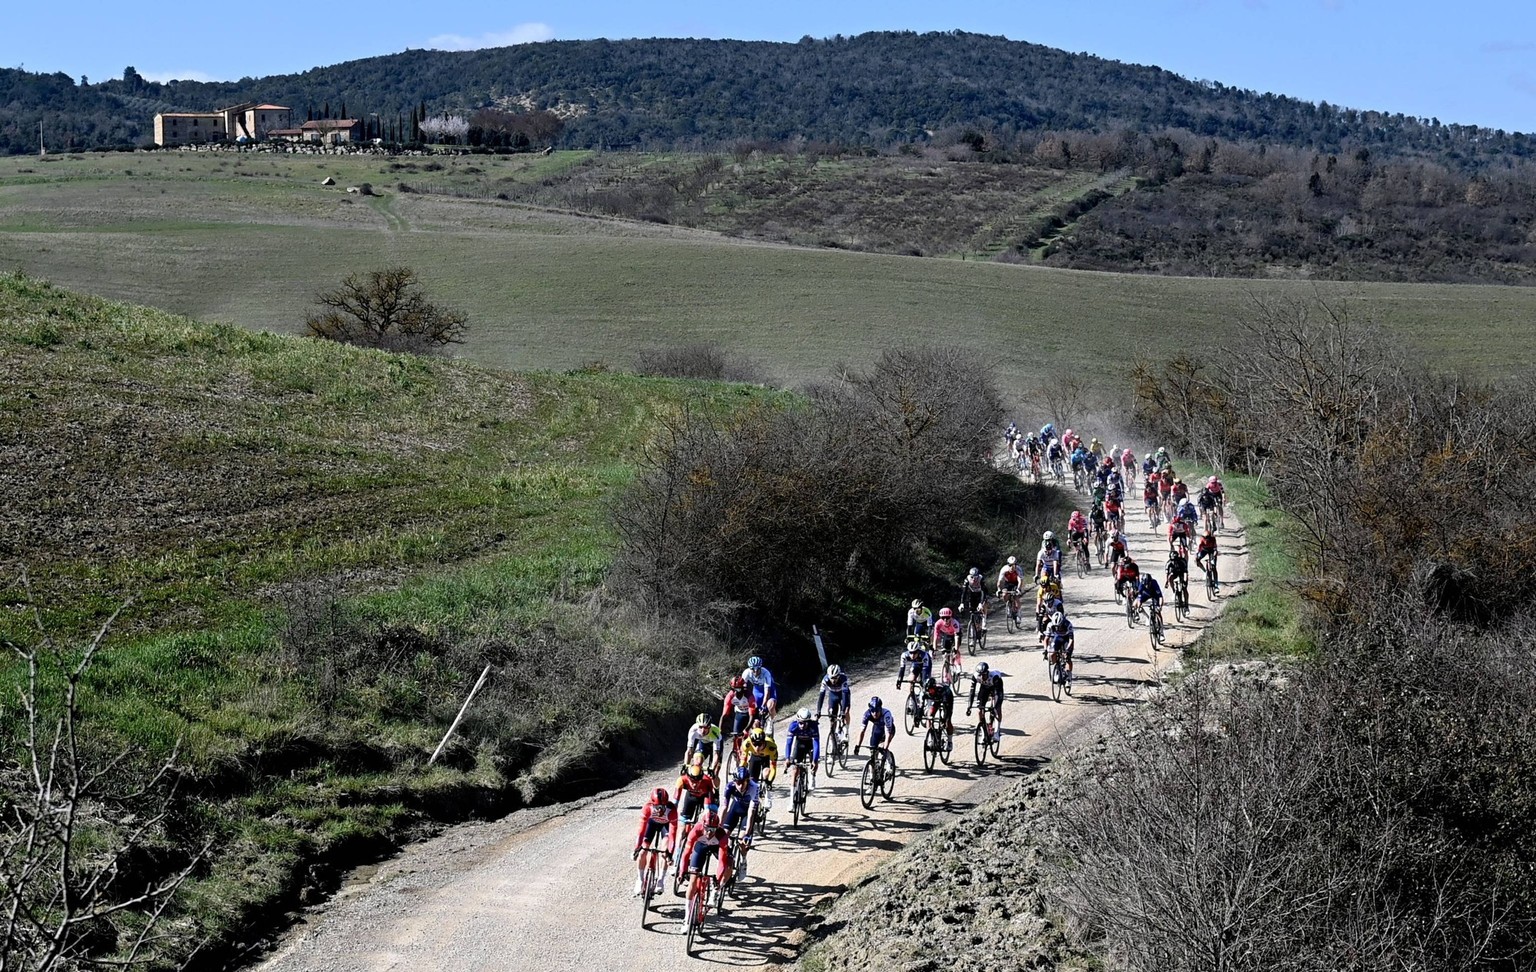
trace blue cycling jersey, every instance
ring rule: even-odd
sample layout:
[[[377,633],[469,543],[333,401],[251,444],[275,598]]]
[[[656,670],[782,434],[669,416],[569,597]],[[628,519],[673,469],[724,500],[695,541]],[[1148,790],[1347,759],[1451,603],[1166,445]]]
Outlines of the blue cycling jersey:
[[[819,724],[814,718],[803,721],[797,718],[790,722],[785,739],[785,749],[787,754],[793,754],[796,740],[810,739],[812,747],[812,759],[819,761],[820,757],[820,739]]]

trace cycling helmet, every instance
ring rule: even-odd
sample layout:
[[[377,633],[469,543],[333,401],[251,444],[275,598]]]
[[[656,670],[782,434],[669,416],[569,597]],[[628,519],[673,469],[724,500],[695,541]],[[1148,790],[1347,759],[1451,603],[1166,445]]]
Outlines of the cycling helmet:
[[[930,676],[925,683],[925,689],[931,691],[937,689],[939,684],[937,678]]]
[[[801,707],[796,714],[797,719],[801,721],[808,721],[811,717],[811,710],[807,707]]]
[[[883,706],[882,700],[877,695],[870,698],[868,705],[871,710],[880,711]]]
[[[911,603],[911,609],[918,609],[922,607],[922,603],[921,599],[914,599]]]
[[[703,774],[703,765],[701,761],[695,759],[688,767],[686,771],[687,775],[691,778],[696,779],[700,778]]]
[[[1016,556],[1009,556],[1006,561],[1009,566],[1016,565],[1017,561]]]
[[[695,724],[700,727],[704,727],[711,724],[711,717],[706,713],[701,713],[696,716]]]
[[[763,660],[758,656],[753,656],[748,659],[747,667],[752,670],[756,671],[763,667]]]
[[[766,733],[763,727],[759,726],[752,728],[748,736],[753,743],[760,743],[765,739]]]
[[[1053,531],[1048,530],[1043,533],[1043,541],[1051,541],[1055,539],[1055,535]]]
[[[731,680],[731,688],[736,691],[743,691],[746,687],[746,680],[738,675]]]
[[[1153,453],[1150,452],[1145,454],[1145,459],[1150,460],[1153,458]]]
[[[1156,451],[1160,454],[1166,454],[1167,450],[1165,446],[1159,446]]]
[[[973,577],[979,576],[980,574],[979,568],[975,567],[971,567],[968,576]]]
[[[666,804],[670,802],[670,795],[668,789],[659,787],[654,790],[652,798],[653,802],[659,804]]]
[[[827,670],[827,677],[830,679],[836,679],[842,674],[840,666],[836,664],[831,664]]]
[[[1058,611],[1051,616],[1051,623],[1053,627],[1061,627],[1065,622],[1064,612]]]
[[[750,772],[747,766],[739,766],[735,772],[735,779],[739,782],[747,782],[750,778]]]
[[[716,828],[720,826],[720,818],[718,812],[711,806],[704,814],[703,822],[706,828]]]
[[[940,610],[939,614],[941,618],[951,618],[953,615],[953,611],[949,607],[945,607]]]
[[[1069,436],[1073,434],[1073,430],[1069,428],[1065,431],[1065,435]]]
[[[983,661],[977,664],[974,673],[977,678],[984,678],[991,672],[988,663]]]

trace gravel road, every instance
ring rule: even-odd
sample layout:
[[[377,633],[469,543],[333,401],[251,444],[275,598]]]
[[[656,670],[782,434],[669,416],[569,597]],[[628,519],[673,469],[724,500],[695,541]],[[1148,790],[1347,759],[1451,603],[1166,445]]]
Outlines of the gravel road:
[[[650,775],[621,790],[563,806],[523,811],[493,823],[461,825],[353,878],[334,899],[311,910],[257,968],[266,972],[351,972],[365,970],[546,970],[661,969],[685,960],[680,924],[682,899],[666,895],[642,923],[638,900],[630,897],[635,871],[630,857],[640,804],[653,787],[675,782],[675,771]],[[1179,656],[1176,650],[1152,651],[1144,626],[1128,629],[1105,571],[1096,568],[1085,580],[1068,573],[1064,595],[1078,632],[1077,684],[1071,697],[1051,701],[1045,665],[1032,635],[1008,635],[997,619],[981,657],[1008,675],[1003,763],[976,767],[962,701],[957,707],[954,766],[923,770],[920,737],[899,733],[893,750],[900,770],[892,800],[865,812],[857,796],[857,762],[831,780],[824,771],[800,827],[792,827],[783,785],[766,834],[751,853],[749,878],[739,897],[705,931],[699,958],[725,967],[756,968],[792,960],[811,910],[925,832],[963,813],[1092,734],[1091,722],[1153,683]],[[855,716],[872,693],[899,705],[893,649],[890,663],[854,671]],[[1220,606],[1207,604],[1199,572],[1192,569],[1193,620],[1174,626],[1171,604],[1165,608],[1170,646],[1188,644]],[[1248,574],[1246,548],[1231,516],[1223,542],[1224,596],[1239,592]],[[1139,562],[1161,575],[1165,546],[1137,515],[1132,521],[1132,549]]]

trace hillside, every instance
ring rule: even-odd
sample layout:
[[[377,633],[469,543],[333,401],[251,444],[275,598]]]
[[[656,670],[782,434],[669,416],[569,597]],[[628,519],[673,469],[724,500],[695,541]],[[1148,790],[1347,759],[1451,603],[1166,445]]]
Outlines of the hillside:
[[[129,68],[121,78],[80,86],[66,76],[0,72],[0,151],[34,152],[39,119],[45,121],[54,145],[78,148],[148,141],[154,110],[205,110],[247,100],[277,101],[305,113],[405,119],[413,108],[458,111],[491,105],[543,107],[569,116],[564,145],[581,148],[711,144],[744,139],[802,139],[858,145],[923,143],[944,130],[972,128],[1009,137],[1018,132],[1180,129],[1207,138],[1260,141],[1330,152],[1356,150],[1417,155],[1474,167],[1494,158],[1529,158],[1535,147],[1530,137],[1370,110],[1368,105],[1343,108],[1178,77],[1170,72],[979,34],[884,32],[789,43],[672,39],[560,41],[467,52],[408,51],[285,75],[226,83],[148,82]]]
[[[204,940],[203,968],[339,872],[432,823],[511,809],[570,787],[574,768],[645,757],[633,727],[667,725],[697,710],[697,672],[725,662],[703,634],[655,631],[648,620],[593,598],[613,553],[607,509],[660,417],[690,409],[721,413],[765,396],[752,388],[607,375],[513,374],[218,326],[72,294],[23,275],[0,274],[0,482],[9,501],[0,546],[0,639],[6,643],[0,728],[9,766],[26,738],[15,704],[27,671],[8,646],[40,649],[45,707],[85,642],[114,610],[127,603],[82,684],[81,744],[89,761],[123,749],[133,769],[177,753],[175,810],[124,864],[125,883],[177,870],[204,839],[214,845],[179,904],[163,961]],[[484,665],[499,667],[444,761],[428,769],[425,761]],[[118,821],[109,813],[89,825],[108,830]],[[18,778],[0,777],[9,804]]]

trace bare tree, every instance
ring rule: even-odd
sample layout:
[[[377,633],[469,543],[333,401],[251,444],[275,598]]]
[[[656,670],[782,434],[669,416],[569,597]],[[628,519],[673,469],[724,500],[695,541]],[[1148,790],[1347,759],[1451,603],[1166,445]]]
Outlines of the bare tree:
[[[408,267],[399,266],[361,273],[349,274],[337,289],[318,294],[316,300],[323,308],[306,319],[309,336],[367,347],[421,353],[437,350],[451,343],[461,343],[467,327],[467,316],[433,303],[426,298],[416,272]]]
[[[24,680],[18,687],[16,716],[21,758],[0,774],[4,811],[0,818],[0,972],[119,967],[148,962],[160,937],[157,927],[179,888],[207,854],[208,846],[176,853],[181,863],[170,870],[146,874],[140,859],[164,853],[168,843],[164,826],[174,793],[175,753],[142,773],[134,772],[141,754],[124,748],[98,759],[83,729],[79,701],[82,682],[121,609],[105,622],[64,678],[56,699],[43,672],[44,660],[61,654],[47,638],[34,605],[41,645],[25,647],[6,642],[19,660]]]

